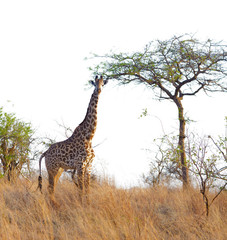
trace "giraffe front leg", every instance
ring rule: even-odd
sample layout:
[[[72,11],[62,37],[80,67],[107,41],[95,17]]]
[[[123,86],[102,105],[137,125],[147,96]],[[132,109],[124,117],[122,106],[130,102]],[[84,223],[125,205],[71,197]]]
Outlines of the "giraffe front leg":
[[[90,192],[90,185],[91,169],[91,164],[90,164],[86,166],[85,175],[85,195],[87,203],[90,204],[90,194],[89,196]]]
[[[80,199],[82,200],[82,197],[84,193],[84,181],[85,167],[83,163],[82,167],[81,165],[77,171],[78,180],[79,192]]]
[[[90,184],[91,170],[92,167],[91,164],[88,164],[85,169],[85,191],[86,195],[88,195],[90,191]]]
[[[88,155],[88,159],[85,169],[85,187],[86,195],[88,195],[90,190],[90,180],[92,167],[92,163],[95,156],[94,151],[90,145],[90,147]]]

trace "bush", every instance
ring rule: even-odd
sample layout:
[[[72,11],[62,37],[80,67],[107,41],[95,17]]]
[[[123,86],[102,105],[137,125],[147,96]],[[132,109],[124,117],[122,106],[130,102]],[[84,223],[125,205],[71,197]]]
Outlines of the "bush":
[[[34,140],[33,137],[34,131],[32,128],[30,123],[26,123],[16,118],[15,113],[9,113],[3,112],[3,108],[0,108],[0,159],[1,163],[0,167],[0,174],[3,176],[7,176],[7,179],[10,181],[14,179],[19,176],[24,165],[26,165],[28,172],[30,168],[30,161],[29,156],[31,152],[31,145]]]

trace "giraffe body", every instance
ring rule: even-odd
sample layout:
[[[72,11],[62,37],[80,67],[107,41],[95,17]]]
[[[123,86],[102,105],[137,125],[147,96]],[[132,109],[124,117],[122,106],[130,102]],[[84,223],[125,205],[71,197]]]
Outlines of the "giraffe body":
[[[53,195],[55,186],[60,176],[63,171],[69,169],[73,169],[77,172],[78,178],[78,185],[82,192],[84,188],[88,191],[90,180],[91,166],[94,156],[95,156],[94,151],[92,148],[92,139],[95,133],[96,128],[97,124],[97,107],[100,93],[103,85],[106,84],[102,77],[99,80],[97,76],[94,83],[92,82],[95,87],[94,91],[91,97],[90,101],[85,118],[74,131],[71,137],[62,142],[58,142],[50,146],[48,150],[41,155],[39,162],[40,175],[39,178],[39,185],[40,191],[42,188],[41,165],[42,158],[45,157],[45,161],[48,174],[49,178],[49,191],[51,195]]]

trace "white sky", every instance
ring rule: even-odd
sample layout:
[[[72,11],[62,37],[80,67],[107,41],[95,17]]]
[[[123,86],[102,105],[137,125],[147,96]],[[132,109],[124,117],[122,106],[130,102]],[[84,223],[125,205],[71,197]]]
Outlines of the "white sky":
[[[91,94],[93,89],[85,90],[87,81],[92,78],[88,68],[92,63],[83,59],[91,52],[100,54],[108,52],[112,49],[120,51],[141,50],[150,40],[171,38],[174,34],[197,33],[196,37],[202,39],[211,38],[217,40],[227,40],[226,22],[226,0],[207,1],[199,0],[186,1],[174,0],[159,0],[155,1],[141,0],[116,0],[112,1],[96,0],[70,1],[28,0],[12,1],[0,1],[0,106],[5,106],[5,110],[12,110],[23,120],[31,122],[40,136],[58,136],[59,141],[64,139],[55,121],[62,122],[74,129],[83,120]],[[152,92],[141,86],[135,86],[117,87],[110,82],[104,89],[100,98],[98,114],[98,128],[93,142],[94,146],[106,139],[103,144],[95,148],[96,156],[95,162],[98,167],[103,166],[106,174],[114,177],[117,183],[122,186],[127,186],[136,184],[142,173],[147,171],[150,159],[143,148],[152,148],[152,140],[163,135],[160,118],[167,134],[177,130],[177,111],[175,105],[166,101],[160,102],[154,101]],[[219,135],[224,134],[224,118],[227,114],[226,103],[226,94],[213,94],[212,98],[200,96],[192,97],[184,100],[185,111],[189,117],[197,122],[190,127],[205,134]],[[143,108],[148,108],[149,117],[138,119]],[[14,107],[9,104],[6,100],[10,100]]]

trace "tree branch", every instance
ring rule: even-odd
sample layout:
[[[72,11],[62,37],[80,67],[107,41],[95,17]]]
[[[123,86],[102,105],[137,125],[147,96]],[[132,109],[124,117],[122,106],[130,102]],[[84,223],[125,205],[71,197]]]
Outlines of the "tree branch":
[[[202,84],[201,82],[201,86],[195,91],[191,93],[182,93],[183,96],[189,96],[196,95],[200,90],[204,88],[205,84]]]
[[[210,138],[214,144],[218,149],[223,156],[225,160],[226,161],[227,161],[227,157],[223,151],[222,151],[218,145],[210,135],[207,137]]]

